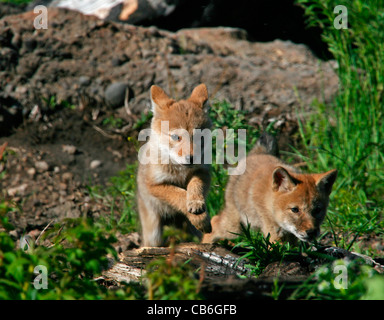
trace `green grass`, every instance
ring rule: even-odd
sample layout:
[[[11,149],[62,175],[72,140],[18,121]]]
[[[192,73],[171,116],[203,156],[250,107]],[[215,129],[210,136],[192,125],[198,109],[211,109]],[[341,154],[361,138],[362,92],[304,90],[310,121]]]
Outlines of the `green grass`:
[[[115,230],[123,233],[124,234],[135,231],[138,231],[139,221],[136,204],[136,174],[138,166],[137,163],[126,165],[126,169],[111,178],[107,187],[95,186],[88,186],[88,192],[92,199],[100,202],[108,213],[101,215],[100,220],[106,226],[107,230]]]
[[[9,3],[19,5],[23,4],[27,4],[33,1],[31,0],[0,0],[0,2]]]
[[[383,87],[384,67],[384,1],[370,1],[296,0],[305,10],[310,25],[320,26],[323,31],[323,38],[338,64],[337,71],[340,83],[339,91],[334,101],[330,105],[314,102],[316,113],[312,118],[300,121],[300,134],[303,147],[295,152],[307,162],[309,171],[326,171],[332,168],[338,168],[339,174],[331,198],[327,219],[323,226],[323,230],[333,235],[335,245],[350,250],[360,251],[359,236],[383,237],[384,171],[383,161],[384,157]],[[327,264],[318,270],[292,294],[291,299],[384,299],[383,291],[380,287],[384,280],[383,276],[376,274],[372,268],[358,263],[348,263],[340,261]],[[332,26],[336,16],[333,12],[335,5],[345,5],[348,10],[348,29],[337,29]],[[346,289],[334,287],[335,276],[334,269],[336,263],[345,265],[348,276],[348,285]],[[366,249],[371,254],[373,249]]]
[[[384,123],[383,119],[384,103],[383,99],[384,71],[384,1],[367,1],[297,0],[304,7],[310,24],[320,26],[323,30],[323,38],[338,64],[337,72],[340,80],[339,92],[330,106],[315,102],[316,115],[305,121],[299,122],[303,148],[297,151],[307,163],[309,171],[325,171],[336,167],[339,173],[334,189],[329,211],[329,220],[325,225],[336,234],[348,234],[348,236],[334,241],[339,245],[349,248],[354,238],[351,234],[373,233],[377,235],[382,234],[384,225],[383,219],[384,165]],[[338,15],[333,13],[333,8],[337,5],[345,5],[348,10],[348,29],[334,29],[333,20]]]
[[[262,233],[251,229],[249,225],[247,226],[241,226],[242,229],[238,239],[234,240],[236,243],[234,249],[238,250],[241,255],[239,261],[242,259],[247,259],[252,263],[246,266],[252,271],[252,276],[259,276],[266,266],[273,262],[281,262],[287,255],[295,255],[299,253],[298,248],[294,248],[288,243],[270,242],[270,236],[264,237]],[[245,249],[245,252],[241,252]]]

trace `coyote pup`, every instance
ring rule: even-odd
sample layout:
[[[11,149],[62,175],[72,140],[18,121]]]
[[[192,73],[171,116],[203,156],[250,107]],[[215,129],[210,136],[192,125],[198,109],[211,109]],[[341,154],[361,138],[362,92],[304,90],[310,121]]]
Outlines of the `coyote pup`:
[[[211,122],[205,109],[205,104],[208,99],[208,93],[205,84],[200,84],[193,91],[190,97],[185,100],[176,101],[170,98],[160,87],[153,85],[150,90],[153,115],[149,140],[141,149],[141,154],[150,155],[146,162],[141,161],[139,152],[139,166],[137,180],[138,192],[137,196],[140,219],[142,228],[143,246],[162,246],[162,233],[163,225],[170,223],[186,227],[192,233],[201,237],[201,232],[211,232],[210,217],[206,210],[205,200],[210,184],[210,166],[205,164],[196,164],[194,157],[200,152],[201,157],[201,145],[197,145],[193,139],[194,130],[210,128]]]
[[[284,163],[273,155],[279,154],[275,138],[267,134],[263,134],[255,147],[245,159],[246,167],[244,174],[231,176],[227,186],[225,199],[226,201],[224,210],[218,215],[212,218],[212,233],[204,235],[203,242],[213,242],[224,238],[228,239],[233,238],[241,231],[240,224],[246,225],[250,224],[251,228],[260,230],[266,236],[270,234],[270,241],[286,241],[294,243],[299,239],[303,241],[311,241],[318,236],[321,224],[326,214],[330,194],[337,175],[337,170],[333,170],[319,174],[302,174],[295,168]]]

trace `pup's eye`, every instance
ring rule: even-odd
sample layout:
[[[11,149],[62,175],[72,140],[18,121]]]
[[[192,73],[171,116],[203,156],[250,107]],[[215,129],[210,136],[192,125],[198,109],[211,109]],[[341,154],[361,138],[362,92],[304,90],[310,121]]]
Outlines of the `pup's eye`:
[[[299,213],[300,210],[298,209],[300,208],[294,207],[290,209],[293,213]]]
[[[176,141],[180,141],[181,139],[181,137],[176,134],[172,134],[171,136],[172,140]]]

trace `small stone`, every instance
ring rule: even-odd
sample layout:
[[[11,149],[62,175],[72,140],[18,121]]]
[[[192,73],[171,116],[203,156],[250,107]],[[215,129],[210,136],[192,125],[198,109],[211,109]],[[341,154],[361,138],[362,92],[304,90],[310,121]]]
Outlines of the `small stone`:
[[[77,149],[75,146],[71,145],[63,145],[62,148],[63,152],[68,153],[66,154],[74,155],[76,153]]]
[[[81,211],[75,208],[70,210],[69,210],[65,212],[65,217],[68,218],[73,219],[80,218],[81,216]]]
[[[24,195],[26,190],[28,186],[27,184],[23,184],[16,187],[13,187],[8,189],[7,192],[9,196],[13,197],[17,195],[22,196]]]
[[[66,190],[68,188],[67,184],[63,183],[59,183],[59,189],[62,190]]]
[[[12,238],[17,239],[19,238],[19,232],[15,229],[16,230],[11,230],[9,233],[9,234]]]
[[[71,181],[73,178],[73,174],[70,172],[66,172],[62,174],[62,180],[65,182]]]
[[[32,51],[36,48],[37,44],[36,40],[32,38],[27,38],[29,39],[24,40],[24,47],[27,51],[28,52]]]
[[[78,81],[81,86],[88,86],[90,83],[91,82],[89,77],[87,76],[80,76],[78,80]]]
[[[33,177],[36,173],[36,169],[32,167],[33,168],[29,168],[27,171],[27,174],[31,177]]]
[[[105,100],[108,105],[113,108],[117,108],[124,105],[124,101],[126,93],[126,90],[129,90],[128,85],[124,83],[120,82],[116,82],[111,84],[110,84],[105,91]]]
[[[11,41],[11,43],[14,47],[19,48],[21,43],[21,38],[20,33],[15,33]]]
[[[26,94],[26,93],[28,90],[28,88],[24,86],[18,86],[15,91],[17,94]]]
[[[57,201],[59,198],[59,194],[57,192],[53,192],[51,196],[52,201]]]
[[[112,150],[112,152],[113,156],[120,160],[121,158],[122,160],[123,156],[120,152],[116,150]]]
[[[92,161],[91,161],[90,165],[90,169],[93,169],[91,170],[98,168],[102,164],[100,160],[94,160]]]
[[[48,163],[44,161],[36,161],[35,163],[35,167],[39,172],[43,172],[48,171],[49,167]]]
[[[112,66],[116,67],[121,65],[122,63],[122,62],[119,58],[115,57],[113,58],[112,58],[111,62]]]

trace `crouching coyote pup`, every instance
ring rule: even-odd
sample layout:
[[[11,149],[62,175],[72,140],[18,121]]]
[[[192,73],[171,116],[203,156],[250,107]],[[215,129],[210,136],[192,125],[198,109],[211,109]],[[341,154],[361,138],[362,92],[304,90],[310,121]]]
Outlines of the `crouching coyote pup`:
[[[266,236],[270,234],[270,241],[286,241],[294,243],[299,239],[303,241],[311,241],[318,236],[321,224],[326,214],[330,194],[337,175],[337,170],[332,170],[325,173],[315,174],[307,174],[301,173],[295,168],[284,163],[274,156],[278,153],[277,143],[273,136],[263,134],[255,147],[246,158],[244,164],[246,168],[242,175],[232,175],[227,186],[225,198],[225,208],[220,214],[212,218],[212,233],[204,235],[203,242],[213,242],[224,238],[228,239],[233,238],[241,231],[240,225],[250,224],[251,228],[259,230]]]
[[[195,129],[205,129],[210,128],[211,122],[205,109],[205,104],[208,99],[208,93],[205,84],[200,84],[193,91],[190,97],[185,100],[176,101],[168,97],[166,93],[158,86],[152,86],[150,90],[153,115],[149,140],[139,151],[139,166],[137,180],[138,192],[137,196],[140,219],[142,228],[143,246],[162,246],[162,233],[163,225],[170,223],[185,227],[190,232],[201,237],[201,232],[211,232],[210,218],[206,209],[205,200],[210,184],[210,166],[194,160],[200,151],[200,158],[202,154],[201,145],[196,144],[193,138]],[[140,157],[140,151],[147,161],[142,161],[144,157]]]

